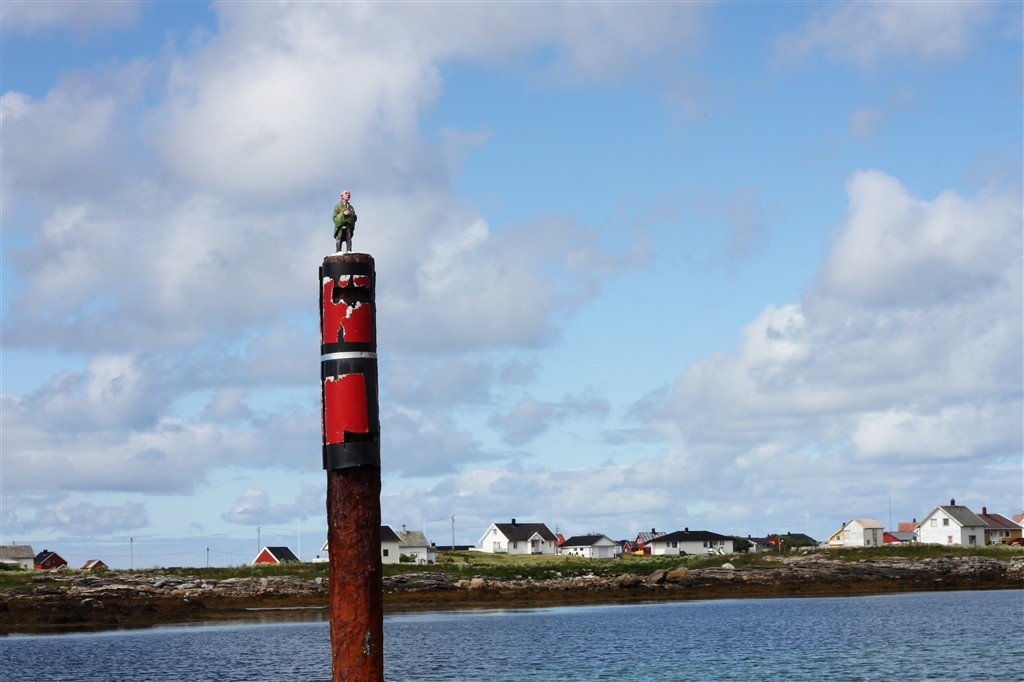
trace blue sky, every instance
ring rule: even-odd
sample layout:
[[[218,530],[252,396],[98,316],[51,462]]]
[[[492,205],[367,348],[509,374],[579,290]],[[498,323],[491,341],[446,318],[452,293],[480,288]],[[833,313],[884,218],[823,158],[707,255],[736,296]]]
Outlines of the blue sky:
[[[647,529],[701,528],[738,535],[793,531],[824,539],[850,518],[917,519],[949,500],[1010,515],[1024,508],[1022,449],[1022,15],[1018,3],[64,3],[5,1],[2,6],[2,358],[1,540],[55,549],[77,565],[92,557],[114,566],[249,562],[261,544],[286,544],[311,559],[325,538],[324,474],[320,467],[316,267],[333,246],[328,215],[342,187],[351,189],[360,218],[354,246],[377,263],[384,523],[422,529],[438,544],[475,542],[493,520],[538,520],[567,535],[595,531],[622,539]]]

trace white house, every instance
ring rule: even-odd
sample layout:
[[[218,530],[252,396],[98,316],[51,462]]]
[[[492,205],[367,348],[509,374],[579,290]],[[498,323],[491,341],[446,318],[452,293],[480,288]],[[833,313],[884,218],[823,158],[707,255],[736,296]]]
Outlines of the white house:
[[[13,544],[0,546],[0,563],[16,566],[23,569],[33,569],[35,553],[30,545],[18,545]]]
[[[871,518],[857,518],[847,522],[827,540],[827,546],[832,547],[877,547],[884,545],[884,526],[876,520]]]
[[[661,555],[670,556],[688,554],[730,554],[734,552],[733,538],[708,531],[691,531],[687,528],[682,531],[677,531],[658,536],[648,542],[652,556]]]
[[[382,564],[397,564],[400,560],[402,539],[388,526],[380,526],[380,536],[381,556]],[[328,561],[329,550],[329,541],[325,541],[321,549],[325,557],[314,559],[314,562],[321,562]]]
[[[401,554],[401,538],[388,526],[381,526],[381,556],[382,564],[396,564],[400,562]]]
[[[919,539],[920,543],[968,545],[982,545],[984,541],[987,524],[967,507],[955,505],[955,499],[950,499],[950,505],[937,507],[922,520],[918,527]]]
[[[778,550],[773,544],[769,542],[767,537],[759,538],[748,535],[745,539],[751,544],[748,549],[748,553],[760,553],[776,551]]]
[[[514,517],[510,523],[492,523],[480,539],[479,546],[481,551],[492,553],[525,554],[556,554],[557,540],[554,534],[542,523],[518,523]]]
[[[436,559],[436,550],[428,541],[424,533],[419,531],[409,531],[403,523],[400,531],[394,533],[400,538],[399,553],[399,559],[404,558],[418,564],[434,564]]]
[[[592,535],[575,536],[568,539],[557,548],[557,553],[564,556],[572,556],[601,559],[613,559],[621,553],[622,549],[620,544],[601,534],[590,534]]]

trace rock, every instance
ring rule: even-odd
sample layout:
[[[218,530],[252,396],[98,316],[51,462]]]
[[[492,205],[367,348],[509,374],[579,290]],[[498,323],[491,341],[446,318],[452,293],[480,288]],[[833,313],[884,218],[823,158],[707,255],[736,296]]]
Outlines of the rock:
[[[646,585],[659,585],[664,583],[667,577],[668,571],[666,570],[657,570],[648,575],[644,582]]]
[[[862,561],[841,561],[823,552],[763,558],[771,562],[738,568],[729,563],[710,568],[649,569],[643,562],[634,563],[636,573],[618,575],[595,569],[551,571],[548,578],[502,578],[466,573],[427,570],[386,577],[383,581],[386,598],[396,604],[419,606],[496,603],[508,599],[517,604],[594,603],[643,599],[649,590],[652,598],[707,598],[813,594],[867,594],[880,592],[945,589],[1024,589],[1024,557],[1018,553],[1002,558],[949,555],[924,560],[896,556]],[[119,627],[234,617],[248,606],[300,606],[304,608],[326,608],[328,580],[321,575],[315,577],[250,575],[219,580],[197,575],[114,572],[105,576],[72,572],[36,574],[21,588],[0,588],[0,635],[51,628],[53,613],[71,613],[83,630],[112,622]]]
[[[678,567],[670,570],[666,575],[666,580],[670,582],[683,582],[689,579],[690,575],[690,570],[685,567]]]
[[[643,584],[643,581],[640,576],[629,574],[621,575],[616,577],[614,582],[616,586],[623,588],[630,588],[637,587]]]

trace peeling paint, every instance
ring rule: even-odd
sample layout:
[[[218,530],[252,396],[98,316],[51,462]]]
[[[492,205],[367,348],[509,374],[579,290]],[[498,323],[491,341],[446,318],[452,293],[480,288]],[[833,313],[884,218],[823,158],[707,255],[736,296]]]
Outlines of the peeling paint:
[[[345,432],[360,433],[369,433],[366,382],[363,374],[346,374],[338,377],[329,377],[324,380],[323,387],[324,411],[324,423],[323,436],[325,444],[345,443]]]
[[[348,343],[372,343],[373,317],[373,306],[365,302],[358,301],[351,304],[341,301],[335,302],[335,281],[324,277],[322,300],[322,344],[327,344],[343,342]]]

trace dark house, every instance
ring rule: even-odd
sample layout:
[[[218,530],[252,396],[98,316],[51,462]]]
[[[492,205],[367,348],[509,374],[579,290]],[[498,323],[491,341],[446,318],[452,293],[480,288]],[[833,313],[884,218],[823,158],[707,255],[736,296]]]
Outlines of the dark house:
[[[54,552],[45,549],[34,557],[34,568],[42,570],[59,568],[67,566],[67,561]]]
[[[288,547],[264,547],[253,561],[252,564],[276,564],[290,562],[298,562],[300,561],[292,552]]]

